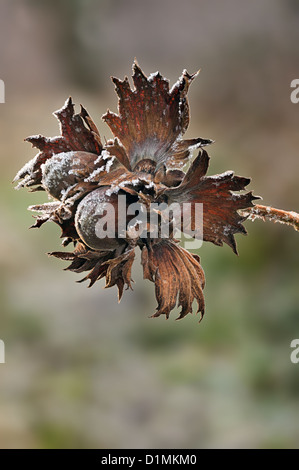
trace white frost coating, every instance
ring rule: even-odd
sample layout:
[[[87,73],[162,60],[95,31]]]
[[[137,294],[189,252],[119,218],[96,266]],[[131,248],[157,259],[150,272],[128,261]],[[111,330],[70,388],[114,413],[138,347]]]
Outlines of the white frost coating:
[[[41,134],[35,134],[37,135],[32,135],[31,134],[30,139],[35,140],[37,140],[41,138],[42,137]]]
[[[69,175],[79,176],[78,175],[80,172],[80,170],[78,169],[70,169],[68,172]]]
[[[229,191],[231,192],[231,196],[227,199],[233,200],[231,201],[235,201],[242,198],[243,196],[243,194],[240,194],[235,192]]]
[[[109,196],[110,196],[115,193],[117,193],[120,189],[120,185],[118,186],[113,186],[106,191],[106,195]]]
[[[65,201],[66,200],[69,193],[76,187],[77,183],[74,184],[69,187],[65,189],[62,189],[61,192],[61,197],[62,201]]]
[[[44,210],[51,212],[55,209],[59,208],[61,205],[62,204],[53,201],[47,203],[41,204],[39,209],[36,208],[39,206],[33,205],[29,206],[27,210],[37,212],[44,212]]]
[[[191,151],[195,150],[202,146],[202,142],[198,142],[198,143],[188,146],[188,150]]]
[[[107,209],[109,208],[110,204],[111,203],[107,202],[100,201],[96,204],[94,214],[96,216],[102,216]]]
[[[106,191],[107,196],[111,196],[113,193],[117,193],[119,191],[123,188],[131,185],[135,186],[139,184],[143,184],[141,183],[145,181],[143,181],[138,178],[136,178],[132,180],[125,180],[119,183],[118,185],[112,186]],[[149,181],[147,185],[144,187],[150,188],[154,186],[154,183],[151,181]]]
[[[221,180],[225,177],[231,177],[235,174],[234,173],[233,171],[227,171],[221,174],[213,175],[215,176],[211,177],[215,186],[218,187],[220,184]]]
[[[98,168],[91,173],[88,177],[84,179],[84,182],[89,182],[91,181],[102,172],[103,172],[105,168],[104,166],[99,168]]]
[[[67,201],[67,205],[71,206],[77,201],[80,196],[81,193],[84,192],[84,188],[77,188],[77,189],[74,195],[73,196],[68,198]],[[73,189],[76,185],[76,184],[71,188]]]
[[[228,171],[227,171],[223,173],[215,175],[213,175],[213,180],[218,180],[223,178],[224,177],[229,176],[233,176],[234,174],[234,172],[230,170]]]
[[[101,159],[102,159],[102,155],[100,154],[94,162],[95,165],[99,163],[100,163]]]
[[[109,152],[105,149],[103,150],[102,151],[100,155],[98,155],[98,156],[94,162],[95,165],[101,162],[101,160],[106,160],[111,156]]]
[[[65,101],[63,108],[66,108],[68,106],[70,99],[71,98],[67,98]],[[59,112],[59,111],[60,110],[56,111]]]
[[[153,181],[150,181],[146,186],[145,184],[145,188],[149,189],[155,186]]]
[[[86,182],[94,181],[93,180],[94,178],[98,176],[101,172],[104,172],[109,173],[111,167],[115,159],[115,157],[114,156],[110,156],[110,153],[109,156],[110,160],[106,162],[106,165],[104,165],[101,167],[94,170],[88,177],[83,180]],[[106,157],[105,160],[109,157]]]
[[[107,159],[110,158],[111,155],[110,154],[106,149],[104,149],[101,154],[101,155],[104,161],[105,160]]]
[[[148,76],[148,80],[149,82],[153,82],[155,78],[159,75],[159,72],[158,71],[154,73],[152,73]],[[154,84],[155,86],[155,83]]]
[[[115,158],[113,155],[110,160],[106,163],[106,172],[109,173],[111,167],[115,159]]]
[[[71,168],[68,173],[69,175],[73,175],[78,176],[80,172],[82,169],[80,166],[81,162],[79,158],[73,158],[72,163],[72,165],[78,165],[79,167],[80,168]]]
[[[69,97],[65,102],[62,108],[57,110],[52,113],[56,118],[58,114],[65,118],[67,117],[66,108],[68,107],[69,101]],[[60,124],[60,129],[61,127],[61,122]]]
[[[180,77],[174,84],[170,90],[170,95],[174,90],[174,89],[178,88],[180,86],[182,77]]]
[[[82,227],[84,227],[84,234],[87,236],[94,236],[95,230],[95,224],[91,223],[91,219],[97,218],[97,216],[102,215],[104,208],[107,203],[106,199],[106,195],[104,191],[94,190],[82,199],[78,206],[76,213],[75,220],[76,224],[78,224]]]
[[[23,174],[30,174],[32,170],[32,166],[35,160],[35,158],[26,163],[19,171],[14,179],[14,181],[16,181],[21,178]],[[16,188],[16,189],[20,189],[20,188],[19,184]]]
[[[70,152],[62,152],[49,159],[43,164],[41,165],[41,169],[43,177],[43,183],[49,188],[54,188],[60,184],[62,184],[66,187],[69,185],[64,181],[67,177],[69,173],[73,160],[74,156],[74,152],[72,151]]]

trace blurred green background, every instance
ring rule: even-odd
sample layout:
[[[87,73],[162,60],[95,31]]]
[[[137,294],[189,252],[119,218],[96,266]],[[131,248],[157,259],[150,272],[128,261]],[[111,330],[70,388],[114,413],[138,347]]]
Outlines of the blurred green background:
[[[299,135],[299,106],[290,102],[290,82],[299,76],[299,2],[294,0],[184,0],[58,0],[2,0],[0,7],[0,77],[6,84],[6,103],[0,105],[1,186],[0,335],[6,345],[6,364],[0,364],[0,448],[158,448],[299,447],[299,366],[290,362],[290,341],[299,337],[298,234],[289,227],[259,221],[246,223],[248,237],[238,236],[239,258],[227,247],[220,248],[206,243],[199,251],[206,276],[206,316],[199,326],[193,314],[178,322],[174,321],[178,312],[173,312],[169,320],[147,318],[155,309],[154,285],[143,280],[139,261],[135,265],[133,275],[136,282],[134,292],[126,292],[119,306],[115,289],[103,290],[100,282],[89,290],[85,284],[76,284],[79,275],[63,272],[64,262],[46,257],[45,252],[60,249],[59,228],[48,223],[40,230],[27,230],[33,220],[26,206],[47,200],[43,193],[15,192],[10,182],[17,171],[35,152],[23,139],[31,134],[57,135],[57,122],[51,114],[71,95],[76,104],[82,103],[97,123],[102,136],[112,136],[100,117],[108,108],[116,112],[117,100],[109,77],[130,75],[134,56],[147,74],[158,70],[173,83],[185,67],[191,73],[201,67],[201,73],[190,89],[191,123],[186,136],[212,138],[210,174],[232,169],[238,174],[252,177],[251,189],[275,207],[299,211],[298,177]]]

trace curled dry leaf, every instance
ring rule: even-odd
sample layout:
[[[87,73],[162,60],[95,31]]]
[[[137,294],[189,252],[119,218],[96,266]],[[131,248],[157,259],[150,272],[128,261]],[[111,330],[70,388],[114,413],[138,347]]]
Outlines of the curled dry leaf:
[[[165,193],[168,197],[170,202],[178,202],[182,204],[190,201],[191,207],[195,204],[200,202],[203,206],[203,226],[197,235],[196,231],[196,227],[192,226],[192,216],[188,226],[184,228],[186,233],[195,232],[197,236],[205,241],[209,241],[221,246],[226,242],[237,254],[236,244],[234,236],[235,233],[247,233],[242,223],[246,219],[239,214],[239,210],[253,206],[252,201],[259,198],[253,196],[251,192],[241,193],[250,182],[249,178],[235,176],[233,172],[229,171],[215,176],[206,176],[209,162],[209,158],[207,153],[204,149],[195,159],[178,187],[168,189]]]
[[[113,138],[103,145],[96,125],[83,107],[77,115],[70,97],[62,108],[54,113],[60,124],[61,136],[47,138],[40,135],[25,139],[39,150],[38,154],[19,171],[14,180],[19,180],[17,188],[26,187],[32,190],[44,190],[53,198],[53,202],[29,207],[40,214],[32,227],[39,227],[49,220],[61,227],[64,246],[73,241],[75,248],[72,253],[54,252],[50,255],[72,263],[65,269],[79,273],[88,272],[82,280],[90,280],[90,286],[100,279],[106,277],[106,287],[117,286],[120,300],[125,286],[132,289],[131,271],[136,249],[141,249],[144,278],[154,282],[158,306],[154,317],[162,315],[168,318],[170,313],[176,306],[181,307],[180,319],[192,312],[193,302],[197,303],[197,311],[202,319],[204,312],[204,300],[203,291],[205,280],[199,257],[180,246],[175,238],[175,224],[178,213],[188,204],[189,210],[187,224],[179,225],[186,233],[218,245],[226,243],[236,252],[235,233],[247,233],[242,225],[247,215],[245,209],[252,208],[254,196],[244,190],[250,180],[228,172],[213,176],[206,176],[209,163],[208,152],[203,148],[213,141],[199,137],[192,139],[183,139],[189,123],[188,89],[197,74],[190,74],[185,70],[171,89],[168,81],[157,72],[147,77],[135,61],[133,68],[133,88],[127,78],[121,80],[113,78],[118,98],[118,114],[109,111],[102,117],[113,133]],[[198,224],[193,212],[197,204],[203,208],[202,226]],[[183,168],[197,148],[198,154],[186,173]],[[173,215],[167,219],[167,209],[173,204],[177,205]],[[136,218],[136,205],[142,208]],[[168,230],[165,236],[165,219]]]
[[[177,319],[183,319],[188,313],[192,313],[192,304],[195,299],[198,305],[197,312],[201,312],[201,319],[204,314],[204,301],[203,290],[205,282],[204,272],[200,264],[200,260],[198,256],[190,253],[171,240],[163,239],[142,248],[142,262],[144,273],[144,278],[155,282],[156,295],[158,302],[157,312],[152,317],[156,317],[164,314],[168,318],[171,310],[178,304],[181,309],[181,313]]]

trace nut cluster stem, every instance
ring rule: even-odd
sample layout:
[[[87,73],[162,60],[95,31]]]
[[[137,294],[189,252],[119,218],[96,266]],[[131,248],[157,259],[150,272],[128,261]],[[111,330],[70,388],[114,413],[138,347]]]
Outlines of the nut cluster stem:
[[[258,205],[254,205],[254,206],[240,211],[241,215],[243,215],[247,217],[253,221],[257,218],[261,219],[265,221],[268,220],[274,222],[278,222],[284,224],[290,225],[297,231],[299,231],[299,214],[293,211],[287,211],[278,209],[268,206]]]

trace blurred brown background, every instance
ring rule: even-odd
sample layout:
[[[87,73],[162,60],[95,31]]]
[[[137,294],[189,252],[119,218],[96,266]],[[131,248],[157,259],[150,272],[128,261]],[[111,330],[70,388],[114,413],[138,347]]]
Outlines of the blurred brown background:
[[[0,448],[90,448],[130,448],[299,447],[299,366],[290,362],[290,341],[299,337],[298,234],[288,227],[258,221],[245,223],[250,235],[237,237],[240,257],[236,257],[228,247],[221,248],[206,244],[198,251],[207,277],[205,318],[199,326],[194,315],[175,323],[176,311],[168,320],[147,318],[155,309],[154,285],[143,280],[139,262],[134,267],[135,291],[126,293],[118,306],[115,289],[103,290],[99,282],[89,291],[84,284],[76,284],[77,275],[63,272],[64,263],[47,257],[44,253],[59,249],[59,229],[49,223],[40,230],[27,231],[33,220],[26,206],[45,201],[43,193],[15,192],[10,182],[17,171],[36,152],[22,139],[31,134],[57,135],[57,123],[51,112],[61,107],[70,94],[77,105],[84,104],[104,135],[110,138],[110,131],[100,119],[108,107],[115,112],[117,100],[109,77],[130,75],[134,56],[147,74],[158,70],[174,83],[184,67],[191,73],[201,67],[201,73],[190,89],[191,123],[186,136],[214,138],[210,174],[233,169],[238,174],[252,177],[251,188],[265,199],[263,203],[299,211],[298,178],[299,162],[299,106],[290,102],[290,82],[299,76],[299,2],[292,0],[184,0],[125,0],[2,0],[0,7],[0,77],[6,84],[6,104],[0,104],[1,185],[0,336],[6,344],[6,364],[0,364]]]

